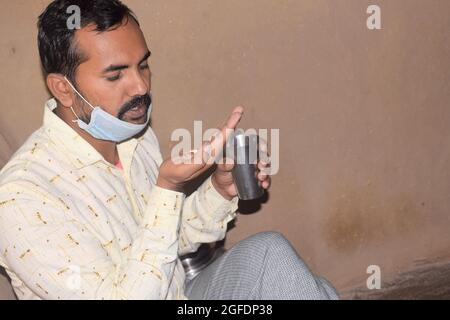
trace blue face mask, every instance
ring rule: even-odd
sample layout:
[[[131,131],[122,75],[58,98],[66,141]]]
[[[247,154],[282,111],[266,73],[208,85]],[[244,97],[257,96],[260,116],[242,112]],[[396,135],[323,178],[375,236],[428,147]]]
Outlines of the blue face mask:
[[[72,120],[73,122],[77,122],[79,127],[87,132],[96,139],[105,140],[116,142],[121,142],[130,138],[131,138],[141,132],[147,125],[149,121],[152,108],[152,104],[150,104],[147,113],[147,121],[143,124],[134,124],[121,120],[105,111],[99,106],[94,107],[80,94],[65,76],[65,79],[76,93],[93,109],[89,124],[87,124],[79,118],[71,107],[72,111],[78,120]]]

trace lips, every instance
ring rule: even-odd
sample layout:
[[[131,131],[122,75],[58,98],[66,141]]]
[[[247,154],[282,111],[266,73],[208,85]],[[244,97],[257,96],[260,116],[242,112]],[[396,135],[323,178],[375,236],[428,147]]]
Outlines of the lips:
[[[146,114],[147,108],[144,104],[138,106],[133,108],[126,112],[127,116],[133,120],[139,119],[143,117]]]

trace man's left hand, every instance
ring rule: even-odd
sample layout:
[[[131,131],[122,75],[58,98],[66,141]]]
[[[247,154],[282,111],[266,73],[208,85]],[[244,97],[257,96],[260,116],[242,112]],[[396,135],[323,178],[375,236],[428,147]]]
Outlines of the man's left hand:
[[[223,164],[218,164],[216,169],[212,176],[212,183],[215,188],[225,199],[230,200],[237,196],[237,191],[232,174],[232,169],[234,168],[234,164],[231,159],[227,161],[232,163],[226,163],[226,160]],[[270,181],[270,176],[264,173],[264,169],[270,165],[260,160],[257,165],[257,177],[260,184],[263,189],[269,189],[271,180]]]

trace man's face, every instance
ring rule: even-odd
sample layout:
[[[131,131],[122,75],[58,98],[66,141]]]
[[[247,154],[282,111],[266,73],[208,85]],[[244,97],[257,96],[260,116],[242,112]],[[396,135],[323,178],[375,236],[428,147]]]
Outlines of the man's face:
[[[94,106],[100,106],[107,112],[125,121],[138,124],[146,123],[148,108],[150,101],[149,93],[151,89],[151,74],[148,63],[150,53],[141,30],[133,19],[129,17],[128,22],[114,30],[98,33],[93,26],[88,26],[76,32],[75,39],[78,48],[87,56],[87,60],[77,68],[75,78],[81,94]],[[93,109],[81,100],[77,98],[77,104],[80,108],[80,119],[88,120]]]

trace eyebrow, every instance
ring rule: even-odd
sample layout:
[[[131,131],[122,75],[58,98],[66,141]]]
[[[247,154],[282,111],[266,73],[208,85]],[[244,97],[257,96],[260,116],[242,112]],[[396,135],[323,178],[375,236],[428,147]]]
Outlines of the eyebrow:
[[[101,72],[104,74],[110,72],[117,71],[129,68],[129,65],[110,65]],[[147,51],[147,52],[144,56],[139,62],[138,65],[139,65],[145,61],[151,56],[151,52],[149,51]]]

